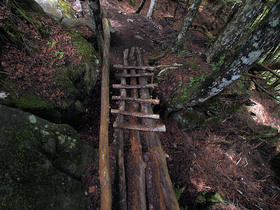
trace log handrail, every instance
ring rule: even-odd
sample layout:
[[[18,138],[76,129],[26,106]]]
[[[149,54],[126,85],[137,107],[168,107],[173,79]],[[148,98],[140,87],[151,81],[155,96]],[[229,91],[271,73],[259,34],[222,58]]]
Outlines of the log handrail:
[[[100,125],[99,146],[99,150],[100,154],[99,159],[99,169],[100,173],[99,174],[101,190],[101,210],[112,210],[112,195],[110,175],[110,167],[109,144],[108,135],[109,119],[109,71],[110,67],[109,63],[110,63],[109,59],[110,41],[110,31],[107,17],[102,19],[104,33],[103,52],[103,62],[102,73],[101,96],[101,110]]]

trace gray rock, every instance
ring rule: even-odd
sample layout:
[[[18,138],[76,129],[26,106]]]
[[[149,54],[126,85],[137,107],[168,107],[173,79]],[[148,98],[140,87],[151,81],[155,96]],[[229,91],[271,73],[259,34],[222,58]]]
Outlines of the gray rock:
[[[67,125],[51,123],[32,114],[16,109],[0,105],[0,198],[0,204],[8,209],[74,209],[85,209],[84,197],[81,185],[80,178],[86,167],[87,162],[87,158],[90,148],[82,144],[79,140],[77,132],[71,127]]]
[[[126,19],[128,20],[126,21],[131,23],[135,21],[132,19]]]
[[[136,35],[135,38],[139,40],[144,40],[144,38],[142,36],[138,35]]]
[[[46,13],[55,18],[60,20],[62,18],[76,18],[76,14],[74,10],[71,6],[69,2],[63,1],[62,0],[63,3],[60,2],[62,1],[57,0],[35,0],[43,9]]]

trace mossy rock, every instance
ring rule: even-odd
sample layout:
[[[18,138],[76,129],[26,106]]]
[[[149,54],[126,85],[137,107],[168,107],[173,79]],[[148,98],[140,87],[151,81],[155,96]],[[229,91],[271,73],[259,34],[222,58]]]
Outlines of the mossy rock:
[[[228,115],[237,111],[242,107],[244,102],[248,98],[250,91],[249,92],[250,83],[247,81],[241,80],[234,83],[227,88],[228,94],[222,99],[230,102],[227,104],[225,104],[218,95],[209,99],[203,103],[200,103],[194,106],[187,106],[187,101],[192,97],[192,93],[198,88],[200,84],[199,81],[194,83],[190,88],[188,84],[182,85],[175,91],[171,98],[171,100],[166,103],[169,112],[172,118],[176,120],[182,129],[190,129],[196,127],[204,127],[208,125],[216,124],[224,120]]]
[[[82,144],[79,140],[77,132],[71,126],[51,123],[32,114],[16,109],[0,105],[0,193],[2,196],[0,198],[1,207],[5,209],[43,209],[80,209],[84,209],[84,199],[80,179],[86,167],[88,154],[91,148]]]
[[[62,19],[63,18],[70,18],[74,19],[77,18],[74,10],[70,4],[70,3],[65,0],[36,0],[37,3],[42,7],[45,12],[54,18],[58,20]]]

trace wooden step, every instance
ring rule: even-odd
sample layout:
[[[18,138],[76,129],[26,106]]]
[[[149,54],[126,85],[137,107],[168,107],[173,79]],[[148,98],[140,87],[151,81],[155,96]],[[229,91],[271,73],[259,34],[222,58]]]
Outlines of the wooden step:
[[[116,128],[122,129],[135,130],[139,131],[154,132],[166,132],[166,128],[165,125],[161,125],[147,126],[139,124],[130,124],[122,123],[118,124],[117,122],[114,122],[113,127]]]
[[[115,109],[111,109],[111,113],[114,114],[119,114],[129,116],[143,118],[156,119],[160,119],[160,116],[157,114],[146,114],[138,112],[135,112],[123,111]]]
[[[125,69],[130,70],[132,69],[137,70],[141,70],[154,71],[155,68],[150,66],[131,66],[117,65],[112,66],[116,69]]]
[[[141,103],[155,104],[159,104],[160,102],[160,100],[158,99],[146,99],[138,98],[128,97],[116,96],[112,96],[112,100],[130,101]]]
[[[158,84],[147,84],[143,85],[145,84],[141,85],[125,85],[117,84],[113,84],[112,87],[116,89],[134,89],[149,88],[154,88],[158,86]]]
[[[126,77],[124,78],[133,77],[151,77],[155,75],[152,73],[148,73],[134,74],[127,74],[121,73],[123,74],[115,74],[116,77],[120,77],[122,78]]]

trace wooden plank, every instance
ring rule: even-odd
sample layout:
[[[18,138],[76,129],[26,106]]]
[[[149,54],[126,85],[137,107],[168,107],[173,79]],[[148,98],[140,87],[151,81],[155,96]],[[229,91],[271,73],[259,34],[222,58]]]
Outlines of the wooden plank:
[[[160,139],[158,133],[149,132],[145,135],[147,148],[148,148],[149,154],[146,153],[150,161],[147,167],[147,194],[148,198],[153,197],[152,201],[148,199],[149,200],[148,205],[152,204],[151,205],[155,207],[155,209],[165,209],[180,210],[179,206],[168,171],[166,160],[166,155],[163,150],[161,144]],[[141,112],[148,114],[153,114],[152,107],[148,104],[141,104]],[[152,119],[143,118],[142,123],[148,126],[153,126],[157,123]],[[140,94],[141,98],[149,98],[151,93],[146,89],[141,89]],[[136,48],[138,56],[138,61],[140,65],[143,65],[140,49]],[[144,77],[140,77],[139,80],[140,84],[147,84],[147,79]],[[144,71],[139,71],[139,73],[144,73]],[[152,177],[150,181],[148,177]],[[153,182],[152,186],[149,184]],[[152,196],[155,195],[156,197]],[[152,193],[155,192],[155,194]]]
[[[142,148],[139,131],[133,130],[130,133],[129,140],[131,144],[128,155],[132,157],[129,159],[131,164],[128,172],[134,175],[128,177],[131,181],[128,182],[128,191],[130,195],[129,201],[131,202],[129,209],[143,209],[143,210],[147,208],[146,201],[146,197],[145,174],[145,169],[146,165],[143,159]],[[135,53],[135,47],[132,47],[129,54],[129,61],[128,61],[131,66],[136,66]],[[128,109],[131,112],[137,112],[139,108],[139,104],[134,102],[129,104]],[[131,97],[138,98],[138,89],[131,89],[130,92]],[[129,117],[129,124],[137,124],[137,118],[133,117]],[[137,85],[137,78],[130,78],[130,85]],[[136,73],[134,69],[130,69],[131,75]]]
[[[123,73],[121,74],[115,74],[116,77],[122,77],[120,78],[126,77],[124,78],[133,77],[151,77],[155,75],[153,73],[149,73],[135,74],[127,74]]]
[[[141,103],[155,104],[159,104],[160,102],[160,100],[158,99],[150,99],[136,98],[130,97],[116,96],[112,96],[112,100],[130,101]]]
[[[131,124],[119,123],[121,124],[114,123],[113,126],[115,128],[124,129],[140,131],[153,132],[166,132],[166,128],[165,125],[159,125],[147,126],[140,124]]]
[[[150,66],[131,66],[117,65],[112,66],[116,69],[121,69],[119,70],[123,69],[125,69],[132,70],[130,69],[137,70],[141,70],[154,71],[155,68]]]
[[[123,115],[136,117],[143,118],[158,119],[160,119],[160,116],[157,114],[146,114],[138,112],[132,112],[119,110],[115,109],[111,109],[111,113],[114,114],[119,114]]]
[[[154,83],[156,84],[151,84],[135,85],[125,85],[117,84],[113,84],[112,87],[116,89],[134,89],[149,88],[154,88],[158,86],[158,84]]]

